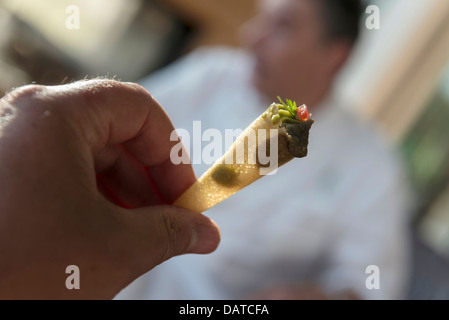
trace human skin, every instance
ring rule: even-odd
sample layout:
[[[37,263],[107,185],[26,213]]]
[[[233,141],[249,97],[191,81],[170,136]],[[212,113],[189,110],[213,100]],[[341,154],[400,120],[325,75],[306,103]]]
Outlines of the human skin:
[[[285,97],[296,101],[300,104],[306,104],[312,111],[323,99],[328,94],[335,76],[347,59],[352,49],[352,45],[349,41],[342,39],[331,39],[327,36],[325,27],[319,6],[315,0],[260,0],[257,13],[254,18],[245,25],[241,32],[243,44],[249,49],[255,60],[255,64],[252,75],[252,81],[255,87],[271,101],[275,101],[277,96]]]
[[[109,299],[138,277],[173,256],[188,253],[208,253],[214,251],[219,242],[220,234],[217,225],[205,216],[170,205],[183,191],[196,181],[191,165],[173,165],[169,158],[171,147],[178,142],[169,139],[174,128],[165,112],[146,90],[137,85],[109,80],[89,80],[62,86],[50,87],[31,85],[14,90],[0,100],[0,299]],[[68,290],[64,284],[68,275],[65,271],[70,264],[80,268],[80,290]]]

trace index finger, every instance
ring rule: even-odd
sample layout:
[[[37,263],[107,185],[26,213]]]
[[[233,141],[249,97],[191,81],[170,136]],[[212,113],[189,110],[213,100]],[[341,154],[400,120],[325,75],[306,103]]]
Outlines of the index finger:
[[[75,124],[75,128],[90,149],[93,155],[108,146],[122,144],[139,162],[148,167],[148,172],[161,193],[170,204],[174,201],[196,180],[191,164],[183,164],[175,165],[170,159],[170,151],[179,142],[169,140],[174,128],[167,114],[155,99],[141,86],[131,83],[123,83],[112,80],[90,80],[77,82],[73,84],[48,88],[56,95],[62,95],[66,100]]]

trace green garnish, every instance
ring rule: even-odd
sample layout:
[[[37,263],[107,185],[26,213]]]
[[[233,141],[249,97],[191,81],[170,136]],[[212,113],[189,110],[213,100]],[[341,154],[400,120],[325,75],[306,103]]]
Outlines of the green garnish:
[[[280,96],[277,97],[280,102],[284,107],[293,117],[294,118],[296,118],[297,110],[297,106],[296,102],[289,99],[286,99],[287,104],[282,100]]]
[[[291,115],[289,111],[285,110],[281,109],[283,110],[279,110],[279,115],[282,117],[291,117]]]
[[[275,125],[281,121],[281,116],[280,118],[279,114],[275,115],[273,115],[271,119],[272,123]]]
[[[281,122],[281,123],[293,123],[297,124],[306,121],[310,115],[307,111],[307,107],[304,105],[298,107],[295,101],[288,99],[287,98],[285,103],[278,95],[280,103],[274,103],[270,106],[266,112],[261,115],[262,119],[271,119],[272,124],[276,125]],[[304,115],[304,120],[302,115]]]

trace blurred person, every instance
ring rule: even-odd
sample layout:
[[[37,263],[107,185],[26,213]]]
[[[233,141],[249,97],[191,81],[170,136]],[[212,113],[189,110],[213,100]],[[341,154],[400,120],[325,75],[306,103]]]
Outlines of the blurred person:
[[[408,185],[399,160],[393,149],[369,126],[362,124],[336,101],[332,94],[332,86],[336,76],[349,57],[358,37],[362,4],[355,0],[260,0],[257,16],[245,27],[243,35],[250,52],[225,48],[201,48],[141,82],[168,111],[176,127],[192,131],[192,120],[200,120],[203,130],[214,128],[222,132],[226,129],[244,128],[279,96],[307,104],[316,122],[311,131],[308,157],[288,163],[274,175],[263,178],[207,212],[218,224],[222,232],[222,245],[213,255],[197,257],[184,256],[172,260],[139,279],[119,294],[119,299],[244,299],[249,298],[272,299],[322,299],[335,298],[392,299],[404,298],[408,274]],[[372,265],[379,268],[379,288],[370,286]],[[193,164],[199,176],[208,168],[209,163]]]

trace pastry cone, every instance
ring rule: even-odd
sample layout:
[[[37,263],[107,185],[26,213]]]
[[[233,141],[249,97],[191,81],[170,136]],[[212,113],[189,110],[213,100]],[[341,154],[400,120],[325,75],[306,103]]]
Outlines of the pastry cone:
[[[262,177],[271,173],[279,167],[296,157],[301,158],[307,155],[309,131],[314,121],[310,117],[306,106],[297,107],[295,103],[288,100],[286,105],[280,98],[281,104],[273,104],[249,126],[244,131],[222,157],[218,160],[188,189],[175,201],[174,205],[198,212],[204,212]]]

